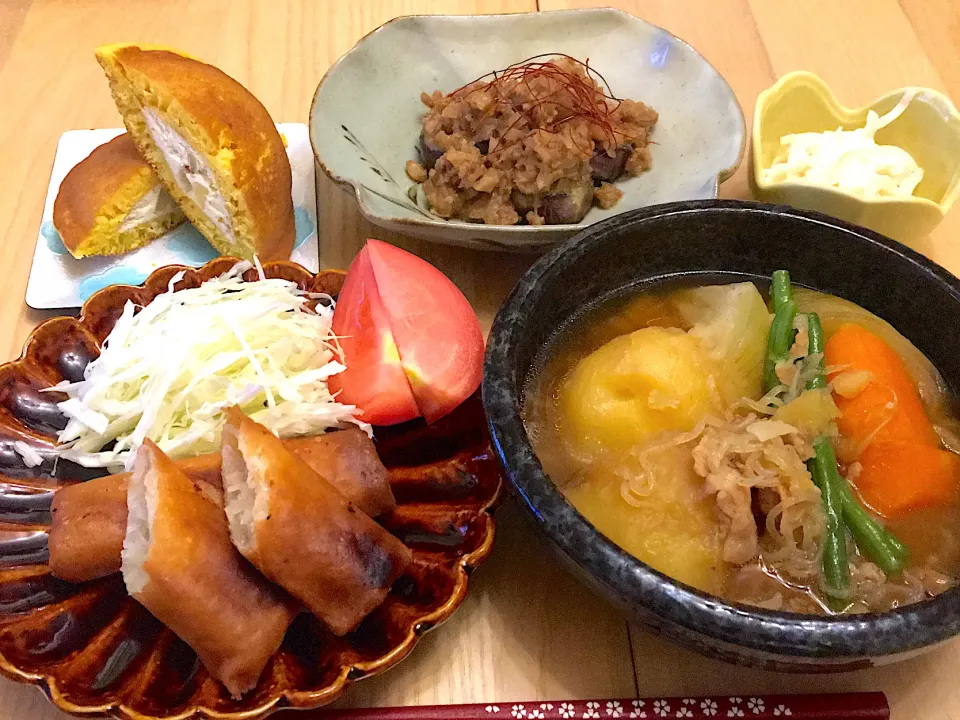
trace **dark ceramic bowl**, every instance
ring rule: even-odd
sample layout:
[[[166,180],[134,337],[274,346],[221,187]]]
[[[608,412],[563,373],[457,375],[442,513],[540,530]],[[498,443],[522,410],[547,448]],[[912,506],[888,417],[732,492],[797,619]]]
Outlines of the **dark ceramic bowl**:
[[[960,280],[918,254],[878,234],[817,214],[784,207],[734,201],[696,201],[663,205],[626,213],[594,225],[539,260],[520,280],[497,315],[488,342],[483,385],[483,399],[496,452],[512,484],[540,530],[581,578],[628,613],[663,635],[718,658],[773,669],[819,672],[849,670],[899,660],[960,633],[960,588],[933,599],[890,612],[845,618],[827,618],[764,610],[727,603],[666,577],[622,550],[599,532],[568,502],[544,472],[531,447],[520,415],[522,386],[538,353],[554,331],[586,304],[630,288],[648,288],[663,283],[754,279],[763,282],[775,269],[787,267],[796,283],[847,298],[886,319],[918,346],[940,370],[950,387],[960,388],[960,356],[953,338],[960,337]]]

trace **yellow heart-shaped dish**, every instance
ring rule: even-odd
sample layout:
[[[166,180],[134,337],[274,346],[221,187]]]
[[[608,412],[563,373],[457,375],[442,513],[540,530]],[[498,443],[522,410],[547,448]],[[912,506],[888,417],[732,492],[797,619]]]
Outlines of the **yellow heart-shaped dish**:
[[[914,245],[936,227],[960,194],[960,113],[944,94],[925,88],[904,88],[890,92],[869,105],[853,109],[843,106],[820,76],[809,72],[794,72],[784,76],[776,83],[758,96],[754,116],[751,149],[751,188],[758,199],[821,212],[873,229],[908,245]],[[902,115],[876,134],[877,144],[897,145],[910,153],[924,171],[924,176],[913,196],[906,198],[863,198],[838,189],[797,182],[766,182],[762,172],[771,165],[780,145],[780,138],[788,134],[864,127],[869,109],[883,115],[894,107],[904,93],[910,89],[918,93]]]

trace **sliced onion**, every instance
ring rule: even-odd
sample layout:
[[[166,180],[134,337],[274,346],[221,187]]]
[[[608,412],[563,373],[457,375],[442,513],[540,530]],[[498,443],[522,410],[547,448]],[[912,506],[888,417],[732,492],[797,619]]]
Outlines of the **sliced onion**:
[[[763,443],[777,437],[799,433],[798,429],[792,425],[775,419],[764,419],[753,422],[744,429]]]

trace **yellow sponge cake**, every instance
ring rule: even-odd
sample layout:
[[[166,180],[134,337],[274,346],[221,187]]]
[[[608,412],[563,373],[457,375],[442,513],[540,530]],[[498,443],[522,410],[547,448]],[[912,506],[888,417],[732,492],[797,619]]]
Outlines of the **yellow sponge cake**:
[[[186,218],[176,203],[164,189],[155,173],[142,157],[128,134],[123,134],[94,150],[89,156],[72,168],[61,183],[54,205],[53,222],[66,247],[74,257],[121,254],[143,246],[183,222]]]
[[[97,57],[109,80],[113,96],[128,131],[164,185],[196,227],[221,254],[251,259],[256,254],[262,260],[288,259],[294,245],[295,225],[291,191],[291,170],[282,139],[265,108],[249,91],[217,68],[170,50],[129,45],[110,45],[97,49]]]

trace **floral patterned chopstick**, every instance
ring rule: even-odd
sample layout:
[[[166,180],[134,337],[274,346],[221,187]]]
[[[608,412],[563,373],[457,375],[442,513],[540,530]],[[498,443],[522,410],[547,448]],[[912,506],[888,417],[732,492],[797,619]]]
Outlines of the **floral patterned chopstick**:
[[[690,697],[672,697],[666,698],[509,702],[493,704],[424,706],[327,711],[305,714],[300,717],[335,720],[567,720],[578,719],[625,720],[639,718],[647,720],[676,719],[692,719],[751,718],[755,720],[779,720],[784,717],[793,720],[890,720],[890,709],[883,693],[850,693],[845,694]]]

